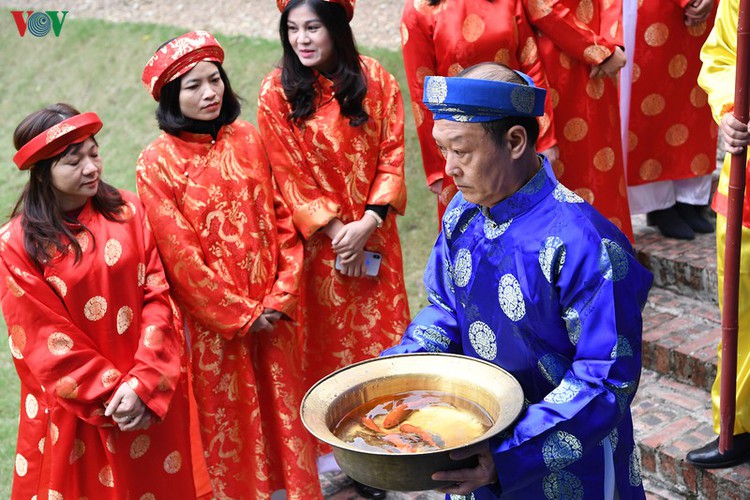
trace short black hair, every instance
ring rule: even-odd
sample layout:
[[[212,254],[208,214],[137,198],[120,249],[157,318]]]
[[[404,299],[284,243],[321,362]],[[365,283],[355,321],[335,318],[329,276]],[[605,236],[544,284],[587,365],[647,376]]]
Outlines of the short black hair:
[[[186,117],[181,111],[179,99],[183,75],[163,86],[161,90],[159,104],[156,111],[156,118],[160,129],[172,135],[177,135],[181,132],[193,128],[197,120]],[[234,122],[240,114],[241,110],[240,98],[233,91],[228,77],[221,64],[217,62],[212,62],[218,69],[221,78],[224,84],[224,94],[222,100],[222,107],[219,115],[213,122],[217,124],[217,128]]]

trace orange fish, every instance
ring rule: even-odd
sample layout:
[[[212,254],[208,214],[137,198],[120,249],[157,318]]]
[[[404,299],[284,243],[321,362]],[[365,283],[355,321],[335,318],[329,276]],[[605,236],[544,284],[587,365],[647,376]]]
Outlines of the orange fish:
[[[408,404],[401,404],[396,406],[388,413],[383,421],[383,428],[390,429],[402,423],[414,410],[409,409]]]
[[[437,448],[439,447],[435,442],[430,433],[417,426],[410,424],[402,424],[398,427],[400,431],[403,432],[416,434],[421,440],[430,445]]]
[[[364,416],[361,421],[367,428],[377,433],[383,433],[384,431],[370,418],[366,416]]]
[[[387,434],[383,436],[382,435],[382,439],[392,444],[402,452],[413,453],[415,450],[409,443],[405,441],[403,437],[398,434]]]

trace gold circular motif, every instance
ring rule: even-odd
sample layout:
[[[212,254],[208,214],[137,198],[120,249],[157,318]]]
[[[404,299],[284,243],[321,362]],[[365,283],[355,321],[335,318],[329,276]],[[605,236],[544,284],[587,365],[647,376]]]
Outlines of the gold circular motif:
[[[563,176],[565,172],[565,166],[563,161],[559,159],[552,163],[552,165],[553,171],[557,179],[561,179]]]
[[[465,40],[469,42],[474,42],[479,39],[484,32],[485,28],[485,24],[481,17],[475,14],[470,14],[463,20],[462,30],[462,34]]]
[[[707,95],[705,91],[701,88],[699,86],[695,86],[691,91],[690,96],[690,101],[693,106],[697,108],[704,107],[707,103]]]
[[[106,487],[114,488],[114,480],[112,470],[110,465],[105,465],[100,471],[98,475],[99,483]]]
[[[141,496],[139,500],[156,500],[156,496],[152,493],[148,492]]]
[[[78,385],[76,380],[69,376],[64,376],[57,381],[56,386],[56,394],[60,397],[64,399],[73,399],[77,397],[78,389]]]
[[[494,57],[494,62],[508,66],[510,62],[510,52],[508,48],[500,48],[496,53]]]
[[[63,495],[59,492],[54,490],[49,490],[48,495],[48,500],[64,500],[64,499]]]
[[[95,296],[88,300],[84,308],[84,314],[87,319],[91,321],[95,321],[99,320],[103,318],[107,310],[107,303],[104,297],[100,296]]]
[[[402,22],[400,27],[401,33],[402,47],[406,45],[408,43],[409,37],[409,33],[408,28],[405,23]]]
[[[601,98],[604,92],[604,80],[601,78],[590,78],[586,85],[586,91],[587,95],[593,99],[597,100]]]
[[[412,113],[417,127],[418,128],[423,124],[424,116],[423,112],[419,104],[419,103],[413,101],[411,104],[412,109]]]
[[[593,162],[596,169],[603,172],[609,171],[613,168],[615,161],[615,154],[614,150],[610,147],[604,147],[597,152],[594,156]]]
[[[658,22],[648,27],[645,31],[644,38],[648,45],[654,47],[658,47],[666,43],[669,36],[669,30],[666,24]]]
[[[671,146],[679,146],[685,143],[688,139],[689,133],[689,128],[682,124],[675,124],[670,127],[667,131],[665,137],[666,142]]]
[[[631,152],[637,147],[638,143],[638,137],[634,132],[630,131],[629,130],[628,135],[627,142],[628,152]]]
[[[9,339],[9,345],[12,356],[17,359],[23,359],[23,351],[26,345],[26,333],[20,325],[15,325],[10,328]]]
[[[163,275],[158,273],[152,273],[146,277],[146,282],[149,287],[167,287],[167,283]]]
[[[544,135],[548,130],[551,125],[551,120],[547,114],[546,113],[540,117],[538,117],[539,126],[540,130],[540,135]]]
[[[159,349],[162,347],[164,335],[163,331],[158,327],[154,325],[150,325],[145,328],[143,339],[144,346],[153,349]]]
[[[682,77],[685,73],[687,69],[687,59],[683,54],[678,54],[672,57],[668,65],[668,72],[671,78],[676,79]]]
[[[86,252],[88,248],[90,241],[89,235],[86,231],[82,231],[77,233],[75,237],[80,247],[82,252]]]
[[[104,252],[105,263],[110,267],[117,263],[120,258],[122,254],[122,246],[120,242],[115,239],[109,239],[105,245]]]
[[[706,21],[699,23],[699,24],[687,27],[688,34],[694,37],[700,37],[707,31],[708,25]]]
[[[26,458],[21,454],[17,454],[15,460],[15,469],[18,476],[23,477],[27,474],[28,470],[28,462]]]
[[[577,117],[573,118],[566,123],[564,127],[564,137],[568,140],[572,142],[576,142],[582,140],[587,134],[588,130],[588,126],[585,120],[581,118]]]
[[[118,334],[122,335],[130,326],[132,322],[134,315],[133,311],[129,306],[124,306],[119,309],[117,316],[116,326]]]
[[[72,464],[76,461],[80,459],[84,455],[86,447],[84,442],[80,439],[75,439],[74,443],[69,456],[69,464]]]
[[[56,444],[59,438],[59,429],[57,425],[53,423],[50,423],[50,436],[53,447]]]
[[[710,167],[710,162],[709,157],[705,154],[702,153],[695,156],[691,162],[690,169],[691,167],[691,172],[697,175],[705,175],[709,173]]]
[[[105,444],[106,447],[109,452],[113,454],[116,453],[116,450],[114,438],[114,434],[110,433],[107,438]]]
[[[452,77],[454,77],[460,73],[464,68],[458,63],[453,63],[455,64],[451,64],[447,71],[447,76]]]
[[[101,378],[101,382],[104,388],[108,388],[112,386],[119,378],[121,376],[121,372],[118,370],[113,368],[107,370],[102,374]]]
[[[50,276],[45,279],[63,298],[67,295],[67,285],[62,279],[57,276]]]
[[[28,418],[33,419],[37,416],[39,408],[38,400],[32,394],[28,394],[25,400],[25,410]]]
[[[575,190],[575,193],[588,203],[593,205],[595,199],[594,194],[592,190],[588,188],[579,188]]]
[[[158,390],[164,392],[169,390],[172,388],[172,384],[171,384],[169,379],[166,375],[162,374],[161,373],[157,389]]]
[[[130,387],[134,390],[136,390],[138,387],[139,386],[139,382],[137,378],[133,377],[134,378],[130,378],[127,382]]]
[[[562,67],[566,69],[571,69],[573,62],[569,56],[564,52],[560,52],[559,55],[559,62]]]
[[[427,67],[422,66],[418,68],[416,72],[417,80],[421,87],[424,83],[424,81],[427,76],[434,76],[434,71]]]
[[[642,163],[639,169],[639,176],[644,180],[648,181],[652,181],[658,178],[661,174],[662,170],[662,166],[660,162],[654,159],[648,159]]]
[[[137,285],[142,287],[145,283],[146,267],[144,263],[139,263],[137,266]]]
[[[132,443],[130,449],[130,456],[133,460],[141,457],[145,455],[148,450],[150,446],[150,439],[148,435],[143,434],[135,438]]]
[[[645,97],[641,103],[641,110],[645,116],[654,116],[660,114],[665,109],[666,103],[664,97],[659,94],[654,93],[649,95]]]
[[[181,468],[182,463],[182,459],[181,455],[179,451],[174,451],[165,458],[164,463],[164,470],[170,474],[174,474],[178,472]]]
[[[23,289],[22,289],[11,275],[6,275],[6,283],[7,287],[13,296],[17,298],[21,297],[25,293]]]
[[[45,443],[45,439],[46,438],[42,437],[39,442],[38,445],[39,452],[43,454],[44,452]]]
[[[640,67],[637,63],[633,63],[632,72],[632,83],[633,83],[637,82],[640,77],[641,72]]]
[[[525,41],[520,57],[520,63],[523,65],[530,65],[535,63],[538,59],[537,46],[535,41],[533,37],[528,37]]]
[[[594,8],[593,4],[591,0],[581,0],[578,4],[575,13],[577,19],[586,24],[590,23],[593,18],[594,12]]]
[[[591,45],[585,49],[583,55],[586,62],[590,64],[598,65],[604,60],[611,55],[610,50],[603,46],[595,45]]]
[[[536,19],[544,17],[548,15],[552,12],[552,8],[550,4],[547,0],[532,0],[528,2],[529,17],[532,19]]]
[[[552,106],[553,109],[556,108],[559,103],[559,94],[554,88],[550,88],[549,87],[548,92]]]
[[[59,332],[53,332],[48,338],[47,345],[50,353],[56,356],[60,356],[64,355],[70,351],[74,345],[73,340],[66,334]]]

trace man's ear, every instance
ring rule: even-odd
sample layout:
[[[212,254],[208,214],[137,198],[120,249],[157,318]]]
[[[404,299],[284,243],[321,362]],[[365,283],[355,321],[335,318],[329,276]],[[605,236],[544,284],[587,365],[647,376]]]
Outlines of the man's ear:
[[[528,144],[528,138],[526,130],[522,125],[513,125],[505,134],[506,142],[510,148],[510,151],[512,159],[519,159],[524,153]]]

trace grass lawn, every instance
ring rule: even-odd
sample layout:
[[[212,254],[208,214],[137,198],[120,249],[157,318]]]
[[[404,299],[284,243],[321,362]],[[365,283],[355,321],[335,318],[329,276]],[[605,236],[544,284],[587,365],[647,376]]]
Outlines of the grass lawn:
[[[161,42],[188,31],[187,29],[141,24],[113,24],[102,21],[70,19],[59,37],[19,37],[15,29],[0,29],[0,68],[0,85],[5,91],[0,108],[0,164],[4,170],[0,199],[0,220],[6,220],[27,178],[27,174],[18,172],[13,162],[12,132],[22,118],[32,111],[54,102],[67,102],[80,110],[97,112],[105,124],[97,136],[104,162],[104,177],[110,184],[135,191],[134,167],[138,154],[159,132],[154,118],[155,103],[141,85],[140,76],[145,63]],[[421,284],[422,271],[436,234],[435,201],[426,189],[410,105],[406,102],[407,180],[409,199],[407,214],[399,223],[404,259],[407,288],[413,315],[427,303]],[[236,92],[245,99],[242,118],[255,123],[257,93],[263,76],[271,70],[280,55],[280,43],[239,37],[226,37],[216,33],[226,52],[225,67]],[[0,395],[0,498],[9,498],[14,460],[18,407],[18,384],[9,349],[3,349],[0,355],[0,383],[5,389]],[[361,51],[378,59],[397,77],[405,94],[406,85],[400,52],[371,49],[362,46]],[[0,328],[5,338],[6,326],[0,319]]]

